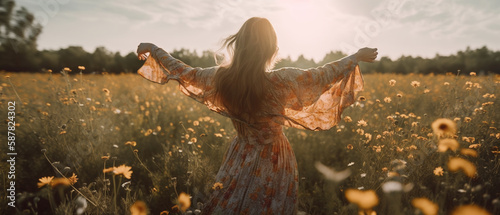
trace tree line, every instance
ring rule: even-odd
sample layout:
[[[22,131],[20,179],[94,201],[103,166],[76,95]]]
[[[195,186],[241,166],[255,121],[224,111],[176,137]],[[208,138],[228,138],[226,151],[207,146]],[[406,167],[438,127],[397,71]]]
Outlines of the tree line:
[[[118,52],[112,52],[103,47],[97,47],[91,54],[79,46],[72,46],[56,50],[37,50],[36,40],[42,31],[42,27],[36,23],[33,14],[23,7],[16,9],[14,0],[2,0],[0,4],[0,58],[0,70],[10,71],[37,72],[50,70],[59,71],[66,67],[74,69],[84,65],[86,73],[97,73],[101,72],[116,73],[125,73],[134,72],[144,63],[137,59],[136,53],[131,52],[123,56]],[[395,60],[386,57],[382,57],[373,63],[362,65],[364,73],[393,73],[406,74],[411,73],[428,74],[432,73],[436,74],[461,71],[468,72],[500,74],[500,51],[493,51],[484,46],[475,50],[468,47],[464,50],[448,56],[437,55],[432,58],[427,58],[408,56],[403,56]],[[169,51],[171,55],[192,66],[199,67],[207,67],[216,65],[213,52],[209,51],[198,52],[186,49]],[[332,51],[324,56],[322,60],[317,62],[300,55],[295,61],[288,57],[282,59],[277,63],[275,68],[290,67],[308,68],[319,66],[346,56],[347,55],[339,51]]]

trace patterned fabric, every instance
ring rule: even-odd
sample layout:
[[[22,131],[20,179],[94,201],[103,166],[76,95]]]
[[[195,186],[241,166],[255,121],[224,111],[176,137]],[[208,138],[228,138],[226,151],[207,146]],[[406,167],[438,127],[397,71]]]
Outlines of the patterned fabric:
[[[214,76],[217,71],[218,67],[205,68],[193,68],[174,58],[163,50],[155,47],[143,66],[139,69],[138,73],[148,80],[162,84],[172,80],[178,81],[182,92],[195,100],[204,104],[210,109],[218,113],[231,118],[236,131],[237,135],[232,141],[217,175],[215,181],[223,184],[223,189],[214,191],[203,209],[203,214],[296,214],[297,208],[298,174],[295,156],[289,143],[282,130],[282,126],[289,126],[297,128],[313,130],[326,130],[340,122],[342,110],[355,102],[355,92],[363,90],[363,79],[354,56],[349,56],[321,67],[308,69],[284,68],[268,72],[267,76],[270,81],[269,89],[265,97],[264,111],[257,114],[250,122],[237,119],[231,116],[226,109],[214,102]]]

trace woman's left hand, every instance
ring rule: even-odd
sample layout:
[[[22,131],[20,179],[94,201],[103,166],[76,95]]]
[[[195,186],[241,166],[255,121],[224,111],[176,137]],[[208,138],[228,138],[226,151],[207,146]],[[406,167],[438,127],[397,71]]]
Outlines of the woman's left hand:
[[[151,52],[151,50],[155,45],[151,43],[140,43],[137,49],[137,53],[139,60],[146,60],[148,56],[147,53]]]
[[[357,60],[360,61],[368,62],[372,62],[376,59],[378,54],[377,49],[378,48],[368,48],[366,47],[359,50],[358,51],[355,55]]]

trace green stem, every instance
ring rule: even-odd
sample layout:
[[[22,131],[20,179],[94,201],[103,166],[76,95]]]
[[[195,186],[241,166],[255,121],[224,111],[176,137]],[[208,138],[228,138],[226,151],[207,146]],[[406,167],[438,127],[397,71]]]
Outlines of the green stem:
[[[50,188],[46,188],[49,189],[48,194],[49,202],[52,212],[55,212],[55,201],[52,194],[52,190]],[[46,185],[49,186],[51,185]]]
[[[104,184],[104,196],[106,196],[107,192],[107,186],[106,179],[106,175],[104,172],[103,176],[104,174],[103,178]],[[106,169],[106,161],[108,160],[104,160],[103,170]]]
[[[116,184],[115,177],[113,174],[113,194],[114,192],[113,201],[114,214],[117,214],[116,207],[116,203],[117,195]]]
[[[153,174],[152,173],[142,161],[139,157],[137,152],[135,152],[131,145],[129,145],[131,150],[132,150],[133,153],[136,159],[140,162],[141,166],[143,166],[148,172],[152,177]]]

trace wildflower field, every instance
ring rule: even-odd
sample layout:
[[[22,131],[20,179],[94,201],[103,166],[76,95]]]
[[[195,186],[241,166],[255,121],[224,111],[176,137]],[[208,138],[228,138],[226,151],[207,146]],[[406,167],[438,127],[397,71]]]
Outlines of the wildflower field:
[[[0,73],[1,158],[0,167],[0,214],[159,214],[199,214],[210,193],[215,189],[225,189],[224,184],[213,181],[230,140],[235,134],[230,121],[180,93],[175,82],[162,85],[152,83],[135,74],[112,75],[108,74],[83,75],[76,70],[72,72],[34,74],[26,73]],[[358,94],[358,101],[344,112],[342,122],[328,131],[311,131],[288,128],[283,129],[294,150],[299,168],[299,212],[307,214],[500,214],[500,100],[500,75],[453,74],[443,75],[417,75],[371,74],[365,75],[365,91]],[[9,164],[7,133],[9,125],[15,125],[15,176],[16,208],[9,207],[7,195]],[[15,102],[15,118],[8,119],[9,102]]]

